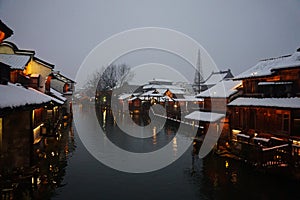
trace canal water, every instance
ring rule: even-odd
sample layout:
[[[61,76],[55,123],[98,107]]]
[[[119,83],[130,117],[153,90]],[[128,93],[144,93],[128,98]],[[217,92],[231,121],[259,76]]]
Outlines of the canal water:
[[[170,165],[157,171],[146,173],[131,173],[121,172],[106,166],[93,157],[86,149],[80,139],[79,135],[74,125],[74,145],[76,148],[67,159],[67,163],[64,168],[65,174],[59,188],[55,189],[51,199],[118,199],[126,200],[137,199],[188,199],[186,200],[206,199],[300,199],[300,182],[283,177],[279,175],[272,175],[255,171],[243,163],[228,158],[224,158],[211,154],[203,159],[196,158],[193,164],[192,153],[193,148],[192,144],[183,155]],[[171,122],[167,122],[165,128],[154,138],[144,140],[130,138],[119,129],[113,121],[113,117],[106,113],[103,121],[103,115],[99,116],[99,121],[107,136],[114,144],[118,145],[124,149],[135,152],[147,152],[161,148],[175,137],[178,124]],[[83,120],[92,121],[90,111],[81,109]],[[86,135],[94,129],[90,127],[86,127]],[[173,144],[175,154],[176,150],[178,144]],[[76,105],[74,109],[80,109]]]

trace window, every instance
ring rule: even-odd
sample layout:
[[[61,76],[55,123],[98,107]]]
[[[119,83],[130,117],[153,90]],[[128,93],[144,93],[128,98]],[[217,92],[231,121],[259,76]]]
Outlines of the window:
[[[284,131],[289,131],[289,115],[287,114],[283,114],[283,118],[282,122],[283,120],[283,125],[282,126]]]
[[[290,113],[288,111],[278,110],[276,112],[277,115],[276,124],[278,124],[278,127],[277,128],[282,131],[286,132],[290,132]]]
[[[63,92],[66,92],[70,91],[69,86],[68,82],[67,84],[66,82],[63,88]]]

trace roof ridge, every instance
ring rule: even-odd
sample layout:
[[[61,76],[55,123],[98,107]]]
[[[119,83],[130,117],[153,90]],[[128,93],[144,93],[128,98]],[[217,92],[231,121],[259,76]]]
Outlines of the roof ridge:
[[[292,54],[287,54],[289,55],[278,56],[280,57],[275,57],[267,58],[259,60],[260,61],[264,61],[275,60],[284,58],[292,56]]]

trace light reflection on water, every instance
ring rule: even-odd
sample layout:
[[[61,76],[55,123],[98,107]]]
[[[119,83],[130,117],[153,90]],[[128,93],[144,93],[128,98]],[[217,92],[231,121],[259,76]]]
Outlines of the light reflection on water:
[[[173,146],[174,157],[177,157],[177,142],[176,135],[173,139],[173,145],[172,148]]]
[[[157,143],[156,137],[157,131],[156,130],[156,126],[154,126],[153,129],[153,145],[156,145]]]
[[[86,150],[80,141],[75,131],[75,137],[77,145],[77,149],[74,156],[69,159],[64,182],[66,186],[57,190],[57,195],[54,199],[85,199],[89,198],[96,199],[190,199],[299,199],[298,189],[300,185],[299,181],[293,181],[277,176],[273,176],[256,172],[243,163],[231,159],[218,157],[214,155],[210,155],[203,159],[195,157],[193,163],[192,154],[192,146],[174,163],[160,170],[154,172],[142,174],[132,174],[116,171],[102,164],[91,156]],[[112,141],[117,145],[127,150],[138,152],[150,151],[154,149],[160,148],[171,141],[175,158],[179,145],[175,136],[176,130],[176,125],[171,124],[163,129],[162,131],[157,133],[155,128],[153,128],[153,137],[148,139],[138,140],[134,138],[126,138],[129,136],[120,131],[107,111],[105,117],[105,128],[107,139]],[[84,117],[89,118],[88,111]],[[121,114],[115,117],[123,117]],[[134,122],[138,122],[137,117]]]

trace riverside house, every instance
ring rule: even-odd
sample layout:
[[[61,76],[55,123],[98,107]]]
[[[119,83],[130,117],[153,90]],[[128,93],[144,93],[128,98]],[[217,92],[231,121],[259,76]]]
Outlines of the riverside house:
[[[64,95],[50,88],[51,80],[50,75],[53,71],[54,65],[35,57],[35,51],[29,50],[21,50],[13,43],[4,40],[10,36],[13,32],[4,24],[0,20],[0,191],[0,196],[4,199],[23,199],[18,195],[15,196],[15,191],[21,191],[24,198],[29,193],[33,195],[37,190],[46,191],[45,183],[55,184],[59,185],[59,179],[61,172],[55,163],[60,162],[65,158],[67,152],[69,151],[67,142],[62,154],[58,143],[64,131],[61,121],[62,115],[61,109],[66,99]],[[28,191],[24,185],[28,185]]]
[[[241,88],[241,81],[224,80],[226,81],[222,81],[215,83],[217,84],[201,93],[196,95],[196,98],[203,99],[203,107],[200,107],[200,111],[195,111],[185,116],[185,118],[189,120],[198,121],[203,129],[200,129],[198,133],[198,137],[204,136],[207,132],[210,126],[218,135],[221,134],[218,143],[218,147],[225,147],[228,140],[229,132],[229,122],[227,110],[227,104],[232,101],[235,97],[239,95]],[[222,128],[222,132],[218,131]]]
[[[9,74],[10,67],[7,65],[0,62],[0,79],[1,81],[0,88],[0,142],[1,166],[5,166],[13,168],[23,167],[27,167],[31,165],[30,154],[32,151],[32,145],[40,140],[41,127],[43,126],[43,122],[47,119],[45,108],[47,106],[64,104],[62,102],[35,89],[23,86],[19,83],[14,84],[8,81],[10,73]]]
[[[25,87],[36,91],[48,96],[52,99],[51,103],[47,106],[42,107],[38,109],[34,109],[35,116],[44,116],[40,113],[44,113],[48,117],[43,118],[39,117],[39,119],[36,123],[36,127],[32,128],[38,128],[35,135],[37,136],[43,126],[48,127],[42,132],[46,134],[52,133],[54,134],[52,127],[56,125],[61,115],[60,107],[65,101],[62,99],[58,99],[55,95],[51,94],[49,89],[46,89],[46,80],[48,79],[48,75],[52,72],[54,65],[48,63],[38,58],[34,57],[35,52],[30,50],[19,50],[16,45],[10,42],[4,42],[0,43],[0,62],[6,65],[10,66],[9,75],[9,82],[13,84],[19,84]]]
[[[233,151],[256,165],[266,166],[273,165],[286,165],[290,161],[289,154],[293,156],[292,160],[298,163],[300,156],[300,68],[300,48],[296,52],[291,55],[284,56],[262,60],[248,70],[233,79],[242,81],[242,95],[228,104],[231,135],[230,136]]]
[[[58,71],[52,71],[52,72],[48,77],[46,85],[47,88],[50,88],[50,93],[53,94],[58,98],[65,101],[65,103],[62,107],[62,111],[64,116],[66,116],[71,113],[72,113],[72,97],[73,93],[75,90],[75,81],[63,75]]]
[[[218,83],[225,80],[229,80],[229,79],[233,78],[233,74],[232,74],[230,69],[227,70],[214,72],[210,72],[212,73],[201,83],[200,84],[200,92],[202,92],[214,86]]]

